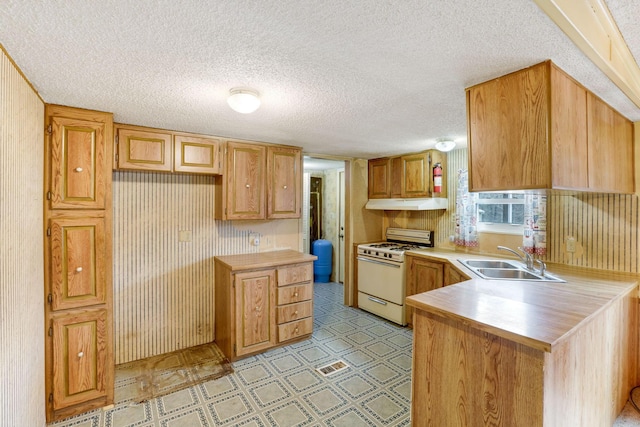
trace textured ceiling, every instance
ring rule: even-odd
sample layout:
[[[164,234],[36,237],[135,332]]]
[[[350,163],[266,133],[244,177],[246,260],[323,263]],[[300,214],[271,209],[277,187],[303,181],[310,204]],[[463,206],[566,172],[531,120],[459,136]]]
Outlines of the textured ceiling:
[[[236,0],[232,1],[174,0],[70,0],[66,1],[6,0],[0,1],[0,42],[47,102],[113,112],[117,122],[302,146],[308,153],[369,158],[430,148],[438,137],[466,138],[464,88],[547,59],[551,60],[634,122],[640,120],[640,111],[593,65],[531,0],[381,0],[355,1],[333,0]],[[611,10],[637,61],[640,56],[640,40],[637,19],[640,14],[640,0],[609,0]],[[225,101],[229,88],[248,85],[261,92],[262,106],[253,114],[243,115],[230,110]]]

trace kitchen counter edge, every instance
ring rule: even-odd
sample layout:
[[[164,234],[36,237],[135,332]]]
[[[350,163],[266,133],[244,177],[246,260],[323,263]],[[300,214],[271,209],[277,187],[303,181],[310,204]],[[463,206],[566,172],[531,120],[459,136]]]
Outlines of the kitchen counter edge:
[[[434,248],[406,252],[407,255],[449,264],[471,279],[427,292],[406,297],[406,302],[409,306],[440,317],[448,318],[524,345],[548,352],[569,337],[583,325],[618,299],[635,292],[634,298],[638,299],[638,281],[639,275],[556,265],[550,265],[550,271],[568,282],[560,283],[481,279],[457,260],[460,259],[513,259],[492,255],[481,255],[456,252]],[[541,295],[547,296],[543,302]]]

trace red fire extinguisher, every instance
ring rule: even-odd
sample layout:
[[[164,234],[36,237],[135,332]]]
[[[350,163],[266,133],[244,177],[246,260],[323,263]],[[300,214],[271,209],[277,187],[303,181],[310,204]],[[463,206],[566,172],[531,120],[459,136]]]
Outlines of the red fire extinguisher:
[[[442,191],[442,176],[443,172],[441,163],[436,163],[433,168],[433,192],[436,193],[441,193]]]

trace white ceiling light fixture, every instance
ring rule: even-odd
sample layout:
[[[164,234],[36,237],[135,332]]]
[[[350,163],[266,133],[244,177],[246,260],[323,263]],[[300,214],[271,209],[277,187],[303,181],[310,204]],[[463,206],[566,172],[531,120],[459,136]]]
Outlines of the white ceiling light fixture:
[[[227,101],[229,105],[234,111],[244,114],[248,114],[257,110],[261,104],[258,91],[248,88],[232,88]]]
[[[455,141],[454,141],[450,139],[441,139],[436,142],[435,147],[438,151],[444,152],[448,152],[454,149],[456,145]]]

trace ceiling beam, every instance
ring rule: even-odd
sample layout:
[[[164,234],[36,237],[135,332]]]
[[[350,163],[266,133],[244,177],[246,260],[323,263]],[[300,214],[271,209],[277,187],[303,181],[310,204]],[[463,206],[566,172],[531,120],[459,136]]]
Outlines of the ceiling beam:
[[[533,0],[567,35],[629,98],[634,104],[640,108],[640,69],[618,28],[604,0]]]

